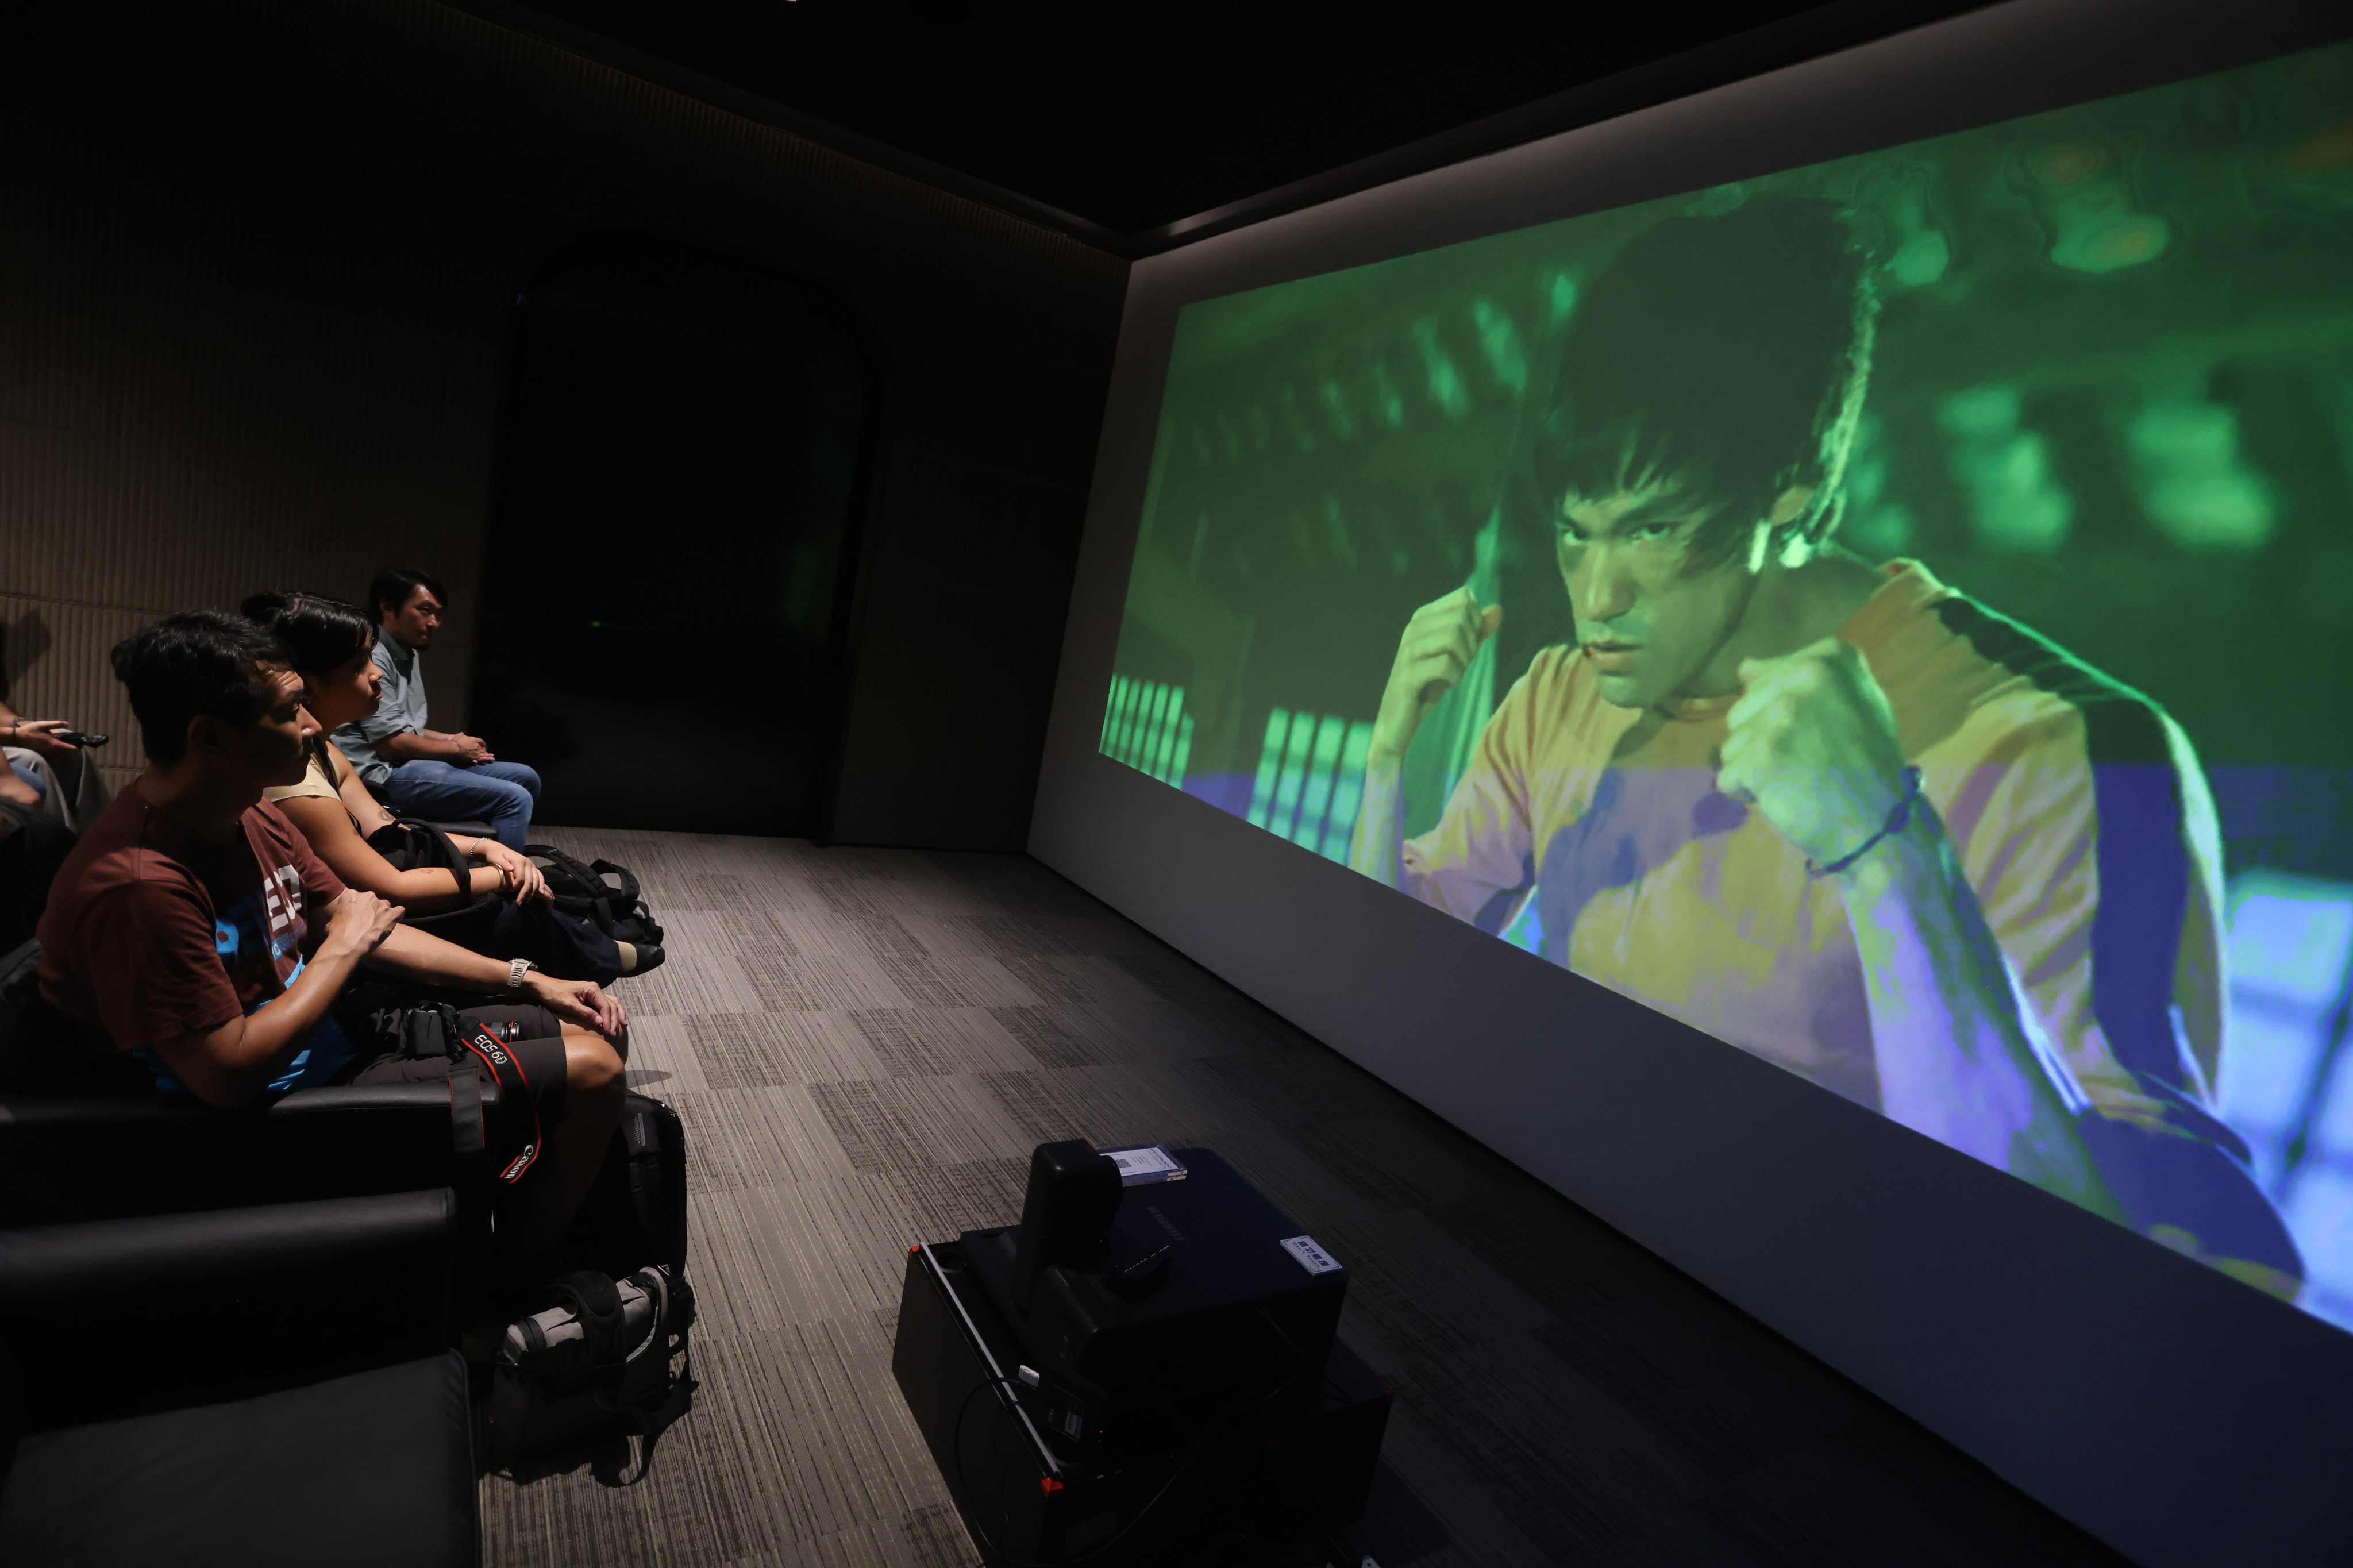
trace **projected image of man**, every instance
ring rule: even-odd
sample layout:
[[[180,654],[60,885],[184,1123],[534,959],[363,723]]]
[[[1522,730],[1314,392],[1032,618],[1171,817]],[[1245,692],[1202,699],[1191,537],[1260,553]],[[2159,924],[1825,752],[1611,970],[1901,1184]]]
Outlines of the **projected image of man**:
[[[1720,216],[1666,219],[1630,243],[1577,302],[1529,452],[1575,620],[1576,643],[1542,651],[1491,718],[1435,829],[1408,841],[1401,829],[1403,760],[1418,729],[1500,626],[1504,611],[1461,590],[1420,607],[1404,628],[1374,729],[1351,865],[1493,932],[1532,922],[1547,957],[2011,1173],[2285,1295],[2298,1287],[2298,1256],[2211,1107],[2223,1032],[2219,834],[2190,742],[2157,705],[1903,561],[1873,563],[1835,542],[1841,480],[1869,381],[1873,307],[1863,259],[1837,213],[1811,203],[1770,199]]]

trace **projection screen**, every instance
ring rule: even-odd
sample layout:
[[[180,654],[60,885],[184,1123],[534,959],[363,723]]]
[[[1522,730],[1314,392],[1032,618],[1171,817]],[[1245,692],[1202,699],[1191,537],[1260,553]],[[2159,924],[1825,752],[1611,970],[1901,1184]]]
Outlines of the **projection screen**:
[[[2353,44],[2337,43],[1997,119],[1791,166],[1766,167],[1422,247],[1394,224],[1363,261],[1168,300],[1108,669],[1065,673],[1061,739],[1540,962],[1584,979],[2341,1331],[2353,1321]],[[1096,886],[1113,851],[1065,822],[1050,770],[1039,853]],[[1476,1012],[1478,984],[1425,920],[1420,985]],[[1433,1037],[1419,1069],[1477,1079],[1477,1049]]]

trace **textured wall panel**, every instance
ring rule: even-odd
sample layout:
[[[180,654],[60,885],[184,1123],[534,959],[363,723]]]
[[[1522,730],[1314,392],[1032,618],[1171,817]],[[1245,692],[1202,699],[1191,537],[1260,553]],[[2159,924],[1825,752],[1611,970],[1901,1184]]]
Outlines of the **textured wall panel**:
[[[228,605],[257,587],[297,584],[357,597],[373,568],[396,559],[441,572],[456,613],[429,668],[437,718],[461,722],[470,692],[473,602],[495,446],[509,304],[552,251],[597,231],[645,229],[803,273],[837,289],[861,315],[874,353],[882,422],[837,829],[846,838],[1008,849],[1023,840],[1126,264],[1063,237],[425,0],[235,0],[197,12],[141,0],[0,20],[0,591],[9,701],[124,735],[111,761],[132,764],[136,743],[103,663],[110,642],[148,617],[185,605]]]

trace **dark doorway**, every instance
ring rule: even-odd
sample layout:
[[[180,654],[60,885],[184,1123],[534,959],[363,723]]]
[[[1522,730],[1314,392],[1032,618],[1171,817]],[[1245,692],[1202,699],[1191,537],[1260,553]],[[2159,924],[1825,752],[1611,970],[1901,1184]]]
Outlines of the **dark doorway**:
[[[569,825],[824,837],[829,815],[848,616],[872,399],[867,363],[844,306],[820,288],[764,268],[637,236],[586,241],[564,254],[517,300],[508,400],[488,538],[472,727],[501,755],[535,765],[545,782],[537,817]]]

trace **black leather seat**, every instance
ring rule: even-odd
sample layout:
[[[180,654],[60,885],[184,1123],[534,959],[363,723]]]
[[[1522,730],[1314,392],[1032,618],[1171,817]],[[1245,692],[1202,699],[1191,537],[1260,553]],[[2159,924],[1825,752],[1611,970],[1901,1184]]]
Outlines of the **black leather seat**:
[[[100,1568],[164,1568],[170,1564],[356,1568],[458,1568],[478,1561],[477,1513],[467,1368],[452,1351],[272,1394],[46,1432],[23,1439],[0,1496],[0,1562],[21,1565],[72,1564]]]
[[[489,1233],[480,1085],[469,1072],[451,1083],[306,1090],[232,1113],[143,1098],[0,1097],[0,1563],[457,1563],[475,1561],[477,1524],[468,1372],[450,1347],[474,1299]]]

